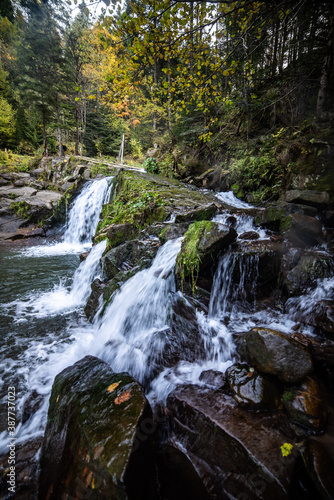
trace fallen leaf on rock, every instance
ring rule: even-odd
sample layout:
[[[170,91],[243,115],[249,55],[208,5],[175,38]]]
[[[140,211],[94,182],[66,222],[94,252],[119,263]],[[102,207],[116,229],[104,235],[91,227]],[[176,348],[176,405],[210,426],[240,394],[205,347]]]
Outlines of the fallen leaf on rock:
[[[129,391],[124,391],[121,395],[115,398],[114,402],[118,405],[128,400],[131,396],[131,392]]]
[[[107,388],[107,392],[109,393],[112,392],[119,386],[119,382],[117,382],[112,384]]]

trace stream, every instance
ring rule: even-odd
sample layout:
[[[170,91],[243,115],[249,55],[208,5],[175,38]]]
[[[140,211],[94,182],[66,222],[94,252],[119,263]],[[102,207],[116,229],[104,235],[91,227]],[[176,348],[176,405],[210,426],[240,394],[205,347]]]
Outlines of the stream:
[[[258,274],[258,261],[251,255],[245,255],[237,261],[236,254],[228,252],[221,258],[215,275],[208,312],[196,311],[200,337],[205,347],[205,355],[192,362],[181,360],[174,368],[159,368],[159,356],[164,348],[172,297],[182,293],[175,290],[174,270],[176,258],[181,246],[181,238],[169,241],[160,248],[150,268],[139,272],[124,284],[107,307],[103,316],[97,315],[93,323],[88,322],[83,311],[93,279],[102,275],[99,260],[105,248],[105,241],[93,247],[87,259],[80,263],[79,254],[90,249],[102,206],[111,197],[112,177],[87,183],[75,201],[69,213],[67,227],[61,242],[27,248],[0,248],[1,289],[0,325],[2,333],[0,363],[0,395],[2,412],[6,408],[7,388],[14,385],[17,395],[17,435],[18,443],[42,435],[45,427],[49,396],[54,378],[59,372],[88,354],[94,355],[108,362],[115,372],[127,372],[144,385],[151,404],[164,400],[178,384],[203,384],[199,378],[203,370],[212,369],[224,372],[232,364],[234,354],[233,333],[248,330],[255,326],[264,326],[290,333],[302,315],[307,316],[315,300],[332,298],[334,280],[330,278],[319,283],[317,288],[306,295],[291,299],[285,311],[272,310],[266,305],[257,304],[256,295],[250,298],[244,296],[245,279],[256,285]],[[261,239],[269,238],[265,232],[254,227],[252,217],[246,213],[238,216],[235,228],[239,235],[247,231],[258,231]],[[238,200],[230,193],[219,193],[218,198],[247,212],[250,206]],[[239,266],[240,283],[236,287],[231,279],[235,266]],[[3,452],[7,444],[7,431],[0,433],[0,448]],[[215,221],[224,224],[231,213],[215,216]],[[25,407],[33,402],[33,412],[25,417]],[[1,430],[5,428],[7,414],[1,413]],[[312,327],[307,327],[302,333],[312,335]]]

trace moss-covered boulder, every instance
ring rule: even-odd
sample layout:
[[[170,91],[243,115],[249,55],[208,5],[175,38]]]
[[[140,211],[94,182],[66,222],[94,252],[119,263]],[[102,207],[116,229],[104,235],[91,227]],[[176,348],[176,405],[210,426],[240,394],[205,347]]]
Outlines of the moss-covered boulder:
[[[333,275],[334,271],[334,264],[329,254],[322,252],[311,251],[313,252],[308,252],[301,256],[297,263],[286,275],[284,281],[284,286],[288,297],[297,296],[305,293],[308,288],[316,286],[317,280],[327,278]]]
[[[324,394],[316,380],[308,376],[301,386],[296,388],[292,388],[285,392],[282,399],[286,410],[290,418],[295,422],[315,432],[323,431],[325,427],[327,419],[327,409],[324,400]]]
[[[246,359],[250,365],[255,367],[261,373],[273,375],[283,382],[292,383],[297,383],[307,376],[313,369],[313,364],[309,352],[293,339],[283,333],[267,328],[254,328],[239,338],[240,348],[242,357]]]
[[[249,407],[267,409],[277,409],[280,405],[280,394],[278,388],[270,381],[261,376],[254,368],[244,364],[237,363],[228,368],[225,375],[228,383],[233,393],[233,396],[238,403]]]
[[[303,247],[316,245],[323,242],[322,225],[320,221],[313,217],[297,213],[294,213],[282,219],[280,223],[280,232],[293,244],[298,247]]]
[[[106,234],[109,241],[108,246],[109,248],[113,248],[127,241],[132,240],[138,237],[139,232],[137,228],[134,224],[113,224],[107,228]]]
[[[210,204],[210,205],[191,210],[185,213],[179,214],[176,215],[175,222],[178,223],[190,222],[199,221],[207,221],[213,218],[217,211],[217,206],[214,204]]]
[[[155,481],[152,444],[149,435],[142,432],[141,425],[151,418],[151,409],[139,384],[126,373],[115,374],[105,362],[88,355],[80,361],[62,371],[56,378],[52,389],[47,422],[40,463],[41,468],[39,498],[57,499],[64,498],[118,499],[153,498]]]
[[[186,233],[182,243],[181,249],[177,257],[177,272],[181,279],[190,278],[194,287],[198,274],[208,274],[208,271],[211,270],[213,263],[219,254],[225,251],[230,244],[237,239],[237,232],[232,228],[215,223],[211,221],[200,221],[192,224]]]
[[[269,204],[263,210],[259,210],[256,215],[254,220],[256,224],[269,229],[274,230],[278,230],[282,219],[293,213],[299,213],[315,217],[314,216],[317,214],[317,209],[314,207],[289,203],[282,201],[277,202]]]

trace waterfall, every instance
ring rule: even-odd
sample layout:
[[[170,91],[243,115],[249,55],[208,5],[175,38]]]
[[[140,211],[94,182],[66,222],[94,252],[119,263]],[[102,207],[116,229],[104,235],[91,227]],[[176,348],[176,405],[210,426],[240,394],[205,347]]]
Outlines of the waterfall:
[[[226,204],[233,207],[243,209],[250,209],[254,208],[253,206],[239,199],[234,195],[233,191],[225,191],[227,192],[222,192],[216,193],[216,197],[221,201]]]
[[[159,356],[164,344],[164,331],[168,331],[168,316],[170,305],[170,295],[175,289],[175,283],[173,270],[175,266],[176,258],[181,246],[181,239],[169,241],[160,248],[150,268],[139,272],[123,285],[107,308],[103,317],[98,322],[97,327],[98,331],[93,347],[95,355],[109,363],[115,372],[127,371],[134,377],[141,382],[149,375],[153,365],[155,356]]]
[[[112,186],[111,182],[114,177],[111,177],[87,183],[84,187],[81,192],[75,200],[69,214],[68,226],[64,235],[63,242],[71,244],[86,243],[90,242],[95,233],[96,228],[99,220],[99,217],[103,204],[108,202],[110,198]]]
[[[259,255],[245,254],[228,252],[220,259],[218,267],[215,274],[210,299],[209,312],[209,316],[224,319],[228,313],[230,317],[242,310],[255,309],[256,301],[255,289],[257,284],[259,271],[258,269],[259,259]]]

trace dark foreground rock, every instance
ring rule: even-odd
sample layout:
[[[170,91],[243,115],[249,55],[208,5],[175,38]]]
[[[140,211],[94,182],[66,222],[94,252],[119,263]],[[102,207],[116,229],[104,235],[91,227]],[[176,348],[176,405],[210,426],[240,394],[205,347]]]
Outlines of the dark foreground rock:
[[[140,426],[145,422],[151,422],[151,410],[139,384],[126,373],[114,374],[109,366],[104,362],[91,356],[87,356],[62,372],[56,377],[52,391],[40,464],[41,469],[39,498],[44,499],[76,498],[105,499],[147,499],[154,498],[155,480],[154,476],[152,444],[150,438],[141,433]]]
[[[273,375],[283,382],[292,383],[299,382],[311,372],[313,368],[311,357],[307,350],[295,341],[286,335],[280,332],[266,328],[254,328],[247,333],[241,336],[239,341],[241,355],[253,366],[261,373]]]
[[[265,412],[249,412],[239,407],[231,396],[210,389],[193,386],[183,386],[172,393],[167,400],[167,406],[170,417],[172,433],[169,444],[186,453],[199,475],[211,498],[222,499],[232,498],[265,499],[287,499],[293,474],[296,454],[296,448],[293,441],[293,435],[285,415],[280,412],[272,414]],[[287,457],[282,457],[281,446],[287,442],[293,444],[292,453]]]

